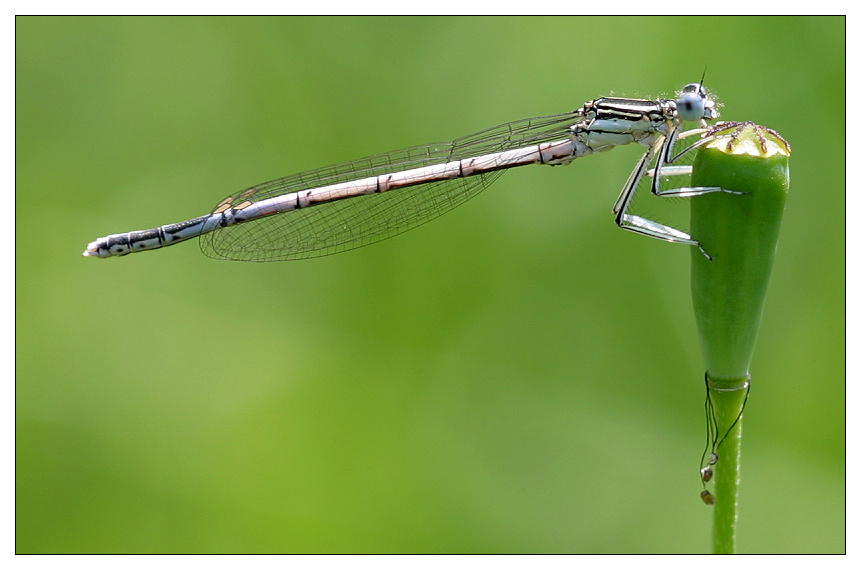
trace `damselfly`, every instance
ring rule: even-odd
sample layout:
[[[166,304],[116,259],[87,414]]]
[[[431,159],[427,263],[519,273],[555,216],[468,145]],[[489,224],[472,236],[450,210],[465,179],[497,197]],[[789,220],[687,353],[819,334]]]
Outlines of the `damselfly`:
[[[674,99],[647,100],[605,97],[587,102],[574,112],[506,123],[444,144],[418,146],[305,172],[248,188],[223,199],[209,215],[152,229],[109,235],[90,243],[82,255],[105,258],[164,247],[199,236],[202,251],[212,258],[247,261],[279,261],[327,255],[374,243],[406,231],[449,211],[479,193],[507,169],[532,164],[565,165],[579,157],[636,142],[648,148],[628,178],[613,209],[618,227],[663,240],[696,246],[708,257],[700,243],[683,231],[632,213],[629,207],[640,182],[650,179],[651,192],[658,196],[692,197],[714,192],[733,192],[717,187],[686,187],[661,189],[661,180],[668,176],[689,175],[692,168],[679,160],[712,137],[707,124],[718,117],[717,106],[700,83],[686,85]],[[695,136],[701,137],[693,143],[676,152],[676,142]],[[699,128],[681,132],[684,121],[697,123]]]

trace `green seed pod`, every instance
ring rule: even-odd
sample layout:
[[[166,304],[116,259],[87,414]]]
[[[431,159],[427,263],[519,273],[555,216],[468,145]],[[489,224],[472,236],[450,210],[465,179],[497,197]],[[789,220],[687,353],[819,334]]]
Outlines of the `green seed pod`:
[[[768,280],[770,275],[789,182],[788,158],[791,148],[776,132],[750,123],[728,123],[718,134],[718,138],[699,150],[694,164],[692,186],[715,186],[746,193],[744,195],[713,193],[691,199],[691,233],[714,259],[710,262],[696,250],[692,250],[692,287],[694,308],[707,371],[712,381],[735,380],[745,382],[761,317]]]

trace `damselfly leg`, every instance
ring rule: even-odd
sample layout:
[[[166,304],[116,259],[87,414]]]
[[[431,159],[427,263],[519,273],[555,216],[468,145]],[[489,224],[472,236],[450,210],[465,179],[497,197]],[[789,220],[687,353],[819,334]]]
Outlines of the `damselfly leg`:
[[[660,136],[644,154],[630,175],[613,209],[618,227],[669,242],[691,245],[697,247],[702,254],[709,259],[714,259],[698,241],[686,232],[667,224],[633,213],[631,206],[637,192],[644,192],[649,188],[652,195],[663,198],[670,197],[681,198],[694,197],[717,192],[732,194],[744,194],[733,190],[716,187],[698,187],[689,185],[689,179],[692,172],[692,162],[695,157],[695,150],[714,140],[719,136],[714,129],[697,128],[682,132],[679,128],[673,126],[668,135]]]

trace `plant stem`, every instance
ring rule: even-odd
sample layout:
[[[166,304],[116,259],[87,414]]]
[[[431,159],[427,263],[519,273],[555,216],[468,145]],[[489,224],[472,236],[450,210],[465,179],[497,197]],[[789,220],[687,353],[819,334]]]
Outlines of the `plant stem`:
[[[709,261],[696,249],[692,250],[692,284],[693,302],[706,369],[717,434],[712,452],[719,448],[719,461],[715,467],[715,515],[713,547],[715,553],[735,553],[740,459],[741,415],[747,392],[750,364],[761,317],[788,186],[788,157],[791,148],[777,133],[750,123],[729,123],[712,133],[715,139],[698,151],[691,184],[696,187],[721,187],[745,194],[711,193],[691,200],[691,233],[714,259]]]
[[[740,478],[740,459],[742,428],[742,411],[746,398],[747,378],[728,383],[709,380],[710,388],[709,392],[717,425],[727,428],[736,420],[738,421],[719,446],[719,461],[716,466],[715,491],[716,500],[714,508],[713,549],[714,554],[726,554],[735,553],[738,512],[738,502]]]

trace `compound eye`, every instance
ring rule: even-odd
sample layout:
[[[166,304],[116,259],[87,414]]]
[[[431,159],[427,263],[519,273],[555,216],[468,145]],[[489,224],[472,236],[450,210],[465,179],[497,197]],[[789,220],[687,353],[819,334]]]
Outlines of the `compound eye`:
[[[677,110],[679,117],[685,121],[698,121],[705,117],[705,98],[699,89],[691,90],[687,90],[692,86],[687,86],[676,101]]]

